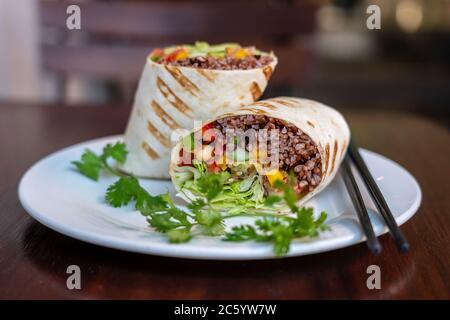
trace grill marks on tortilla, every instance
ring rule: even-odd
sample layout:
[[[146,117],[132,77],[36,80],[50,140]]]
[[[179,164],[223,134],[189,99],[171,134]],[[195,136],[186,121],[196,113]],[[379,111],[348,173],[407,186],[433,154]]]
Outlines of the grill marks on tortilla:
[[[312,122],[308,120],[307,123],[309,125],[314,128],[315,128],[315,126]]]
[[[142,144],[141,146],[150,158],[154,160],[159,158],[159,156],[154,149],[153,150],[147,142],[142,142]]]
[[[277,98],[273,98],[269,100],[285,106],[290,107],[296,107],[296,103],[295,105],[293,102],[286,100]]]
[[[334,142],[333,154],[331,166],[331,171],[334,171],[334,167],[337,153],[338,149],[338,143],[336,139]]]
[[[202,76],[208,80],[208,81],[213,82],[214,82],[215,78],[213,73],[211,72],[209,72],[203,69],[196,68],[195,70]]]
[[[251,86],[250,87],[250,92],[252,95],[254,101],[256,101],[262,94],[261,90],[259,86],[256,82],[252,82]]]
[[[344,142],[342,148],[341,159],[343,158],[346,152],[347,144],[347,142]]]
[[[327,143],[325,149],[325,160],[324,158],[325,164],[325,168],[323,174],[324,177],[327,173],[329,165],[330,151],[330,147],[329,143]]]
[[[168,114],[162,108],[157,102],[153,100],[151,103],[151,107],[152,107],[155,113],[163,123],[173,130],[180,128],[180,127],[176,121]]]
[[[276,110],[277,108],[271,104],[267,102],[261,101],[258,102],[254,104],[260,106],[261,106],[271,110]]]
[[[278,98],[275,99],[286,102],[287,103],[291,103],[291,105],[295,107],[296,105],[297,107],[298,102],[296,98],[289,97],[285,96]]]
[[[157,86],[162,95],[166,98],[166,100],[182,113],[185,114],[192,114],[192,109],[188,106],[179,98],[175,95],[175,94],[165,82],[158,76],[157,79]]]
[[[163,135],[149,120],[147,123],[147,128],[150,133],[151,134],[164,146],[168,148],[172,147],[171,146],[170,141],[168,137]]]
[[[224,113],[226,114],[222,114],[221,117],[221,118],[225,118],[230,116],[234,116],[233,115],[232,113]]]
[[[266,80],[269,80],[273,71],[272,67],[271,66],[268,66],[264,67],[262,71]]]
[[[266,112],[264,110],[253,108],[244,108],[240,109],[243,110],[251,112],[253,114],[266,115]],[[228,115],[232,115],[234,114],[230,114]]]
[[[182,73],[180,69],[175,67],[165,66],[165,68],[180,85],[182,87],[186,90],[191,94],[195,96],[197,96],[198,91],[199,93],[199,88],[190,80]]]

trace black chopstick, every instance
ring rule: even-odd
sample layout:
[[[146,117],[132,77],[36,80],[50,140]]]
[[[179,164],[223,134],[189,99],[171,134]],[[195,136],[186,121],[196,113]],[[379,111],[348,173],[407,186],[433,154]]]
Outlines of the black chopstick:
[[[342,164],[342,173],[345,184],[357,213],[361,226],[367,238],[366,242],[369,249],[373,254],[377,255],[381,252],[382,248],[374,232],[367,210],[358,187],[353,174],[351,170],[350,163],[348,156],[346,156]]]
[[[355,144],[352,141],[349,146],[348,153],[362,177],[365,184],[368,189],[370,194],[387,225],[389,230],[395,241],[397,246],[401,252],[407,252],[409,249],[409,244],[404,237],[397,224],[392,214],[390,209],[385,200],[379,188],[367,167],[358,150]]]

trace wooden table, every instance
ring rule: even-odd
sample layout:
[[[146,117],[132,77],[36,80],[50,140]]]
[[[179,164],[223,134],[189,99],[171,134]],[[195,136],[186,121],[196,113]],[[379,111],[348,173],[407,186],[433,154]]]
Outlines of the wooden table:
[[[89,139],[123,132],[129,112],[127,108],[100,107],[14,106],[2,104],[0,111],[0,298],[47,298],[70,299],[74,298],[201,299],[293,299],[354,298],[358,299],[425,298],[450,299],[450,194],[449,185],[450,169],[450,135],[447,129],[424,118],[403,114],[349,112],[345,113],[361,146],[383,154],[404,166],[419,180],[423,193],[423,202],[419,212],[401,228],[411,243],[411,251],[407,254],[399,254],[390,236],[381,236],[384,252],[378,257],[371,256],[364,243],[332,252],[303,257],[253,262],[213,262],[165,258],[129,253],[100,247],[75,240],[52,231],[32,219],[20,205],[17,194],[18,181],[25,170],[41,157],[66,146]],[[66,289],[66,267],[72,264],[80,265],[82,272],[82,291]],[[381,290],[369,290],[366,286],[366,268],[373,263],[381,267]]]

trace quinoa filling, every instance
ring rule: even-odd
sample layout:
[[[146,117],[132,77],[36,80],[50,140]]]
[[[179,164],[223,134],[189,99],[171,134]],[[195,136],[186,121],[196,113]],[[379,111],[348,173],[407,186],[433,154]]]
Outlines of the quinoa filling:
[[[236,117],[229,117],[217,120],[213,126],[218,129],[225,135],[227,129],[240,129],[244,131],[251,129],[259,130],[262,129],[270,130],[275,129],[279,131],[279,139],[274,143],[278,143],[278,149],[279,153],[277,166],[282,173],[286,182],[288,172],[295,172],[296,184],[296,193],[304,193],[311,192],[320,182],[322,178],[322,165],[320,153],[316,145],[309,136],[293,125],[284,121],[262,115],[245,115]],[[264,176],[264,186],[266,191],[271,190],[267,176]],[[271,156],[271,147],[272,141],[268,140],[267,145],[267,156]],[[245,147],[248,152],[248,142]]]
[[[190,67],[203,69],[222,70],[246,70],[264,67],[273,61],[273,57],[252,47],[242,47],[238,44],[232,43],[228,43],[216,45],[210,45],[205,42],[197,42],[193,45],[185,45],[173,47],[155,49],[150,55],[151,60],[160,64],[184,67]]]
[[[196,180],[204,174],[213,173],[221,175],[226,182],[225,187],[221,195],[215,199],[220,206],[240,212],[246,208],[262,206],[267,196],[271,194],[277,194],[276,182],[280,180],[286,184],[291,176],[290,183],[294,183],[294,190],[298,195],[303,196],[314,190],[320,183],[322,179],[322,159],[317,146],[308,135],[295,126],[285,121],[262,115],[243,115],[222,118],[206,125],[197,134],[200,138],[199,145],[195,142],[197,138],[194,133],[183,139],[183,145],[179,151],[180,160],[175,168],[174,181],[183,195],[190,200],[194,200],[197,192]]]
[[[223,58],[207,57],[194,57],[168,63],[174,66],[189,67],[205,69],[224,70],[246,70],[260,68],[265,66],[269,64],[273,61],[273,58],[269,56],[255,55],[250,55],[239,59],[227,56]]]

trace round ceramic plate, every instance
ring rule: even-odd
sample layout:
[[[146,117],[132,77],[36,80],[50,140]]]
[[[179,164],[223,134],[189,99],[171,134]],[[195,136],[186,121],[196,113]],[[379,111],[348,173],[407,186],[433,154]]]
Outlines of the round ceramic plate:
[[[145,218],[131,207],[113,208],[105,203],[104,197],[107,187],[115,181],[116,177],[105,174],[96,182],[85,177],[74,170],[71,161],[79,159],[84,150],[88,148],[99,154],[105,144],[121,140],[123,136],[113,136],[86,142],[69,147],[52,154],[34,164],[24,175],[19,186],[19,198],[26,211],[39,222],[58,232],[77,239],[106,247],[147,254],[186,258],[224,260],[244,260],[273,258],[272,246],[266,243],[246,242],[226,242],[219,238],[199,237],[185,244],[170,244],[163,235],[151,229],[147,224]],[[327,223],[331,229],[322,233],[318,238],[294,241],[287,256],[299,256],[333,250],[362,242],[365,238],[362,232],[354,209],[341,177],[338,175],[326,189],[305,204],[314,208],[316,213],[323,211],[328,213]],[[398,224],[402,224],[413,216],[421,203],[421,192],[418,184],[412,175],[396,163],[378,154],[365,150],[360,151],[386,199]],[[371,220],[377,235],[388,232],[380,216],[376,213],[374,205],[365,189],[361,180],[357,178],[360,188],[369,211]],[[164,180],[141,179],[141,184],[152,194],[159,194],[168,191],[176,198],[174,189],[170,181]],[[233,225],[251,222],[251,218],[236,217],[227,221],[227,228]],[[183,200],[176,200],[177,205],[184,206]]]

